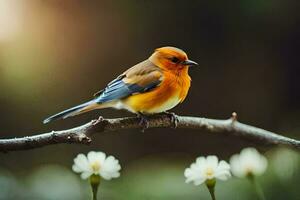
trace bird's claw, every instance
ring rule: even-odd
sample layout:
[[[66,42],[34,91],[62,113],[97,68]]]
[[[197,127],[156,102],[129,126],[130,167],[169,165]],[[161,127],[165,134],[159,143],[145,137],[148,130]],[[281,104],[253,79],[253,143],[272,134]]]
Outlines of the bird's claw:
[[[91,122],[93,126],[94,126],[103,121],[105,119],[101,116],[98,117],[100,118],[93,120],[91,121],[93,122]]]
[[[144,114],[139,114],[138,116],[140,119],[139,125],[142,126],[142,130],[141,131],[143,132],[147,129],[149,128],[149,122],[147,116],[143,115]]]
[[[170,118],[172,125],[173,123],[173,128],[177,128],[179,120],[177,116],[174,112],[164,112],[164,114],[165,114]]]

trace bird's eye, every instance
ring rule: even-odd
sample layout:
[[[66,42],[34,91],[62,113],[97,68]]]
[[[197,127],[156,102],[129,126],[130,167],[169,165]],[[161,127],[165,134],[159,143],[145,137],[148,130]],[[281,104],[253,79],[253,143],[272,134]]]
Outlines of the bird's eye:
[[[172,57],[171,60],[173,63],[178,63],[179,61],[180,60],[176,57]]]

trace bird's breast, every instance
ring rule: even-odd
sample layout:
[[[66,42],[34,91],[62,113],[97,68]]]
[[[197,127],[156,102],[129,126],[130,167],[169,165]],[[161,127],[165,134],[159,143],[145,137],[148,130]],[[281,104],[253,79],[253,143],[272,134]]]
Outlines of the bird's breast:
[[[152,113],[158,113],[166,111],[171,109],[184,100],[187,95],[190,85],[190,78],[187,73],[180,76],[176,74],[170,73],[165,73],[164,78],[161,84],[154,89],[150,91],[143,93],[132,95],[121,101],[127,109],[133,112]]]

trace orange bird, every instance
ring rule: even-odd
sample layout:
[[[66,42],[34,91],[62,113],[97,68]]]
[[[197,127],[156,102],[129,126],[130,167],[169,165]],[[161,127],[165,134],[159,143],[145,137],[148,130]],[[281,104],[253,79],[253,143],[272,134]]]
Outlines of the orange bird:
[[[42,121],[45,123],[58,119],[62,119],[80,114],[97,109],[109,108],[124,109],[137,114],[141,117],[141,123],[147,122],[146,119],[146,115],[165,112],[171,109],[181,102],[183,102],[187,95],[191,84],[191,79],[188,73],[189,66],[194,66],[198,65],[197,63],[188,59],[187,55],[183,50],[173,47],[163,47],[155,50],[153,54],[147,59],[135,65],[120,75],[106,86],[106,88],[96,93],[95,98],[87,102],[56,114]]]

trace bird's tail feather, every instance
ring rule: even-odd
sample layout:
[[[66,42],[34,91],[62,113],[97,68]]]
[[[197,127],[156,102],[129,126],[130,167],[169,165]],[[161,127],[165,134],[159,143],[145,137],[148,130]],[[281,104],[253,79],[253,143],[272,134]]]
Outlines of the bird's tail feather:
[[[84,113],[84,112],[88,112],[88,111],[96,109],[101,107],[101,105],[96,103],[95,100],[90,100],[92,101],[87,102],[69,109],[66,110],[56,114],[52,116],[51,116],[43,121],[44,124],[48,123],[52,121],[60,119],[64,119],[68,117],[73,116]]]

